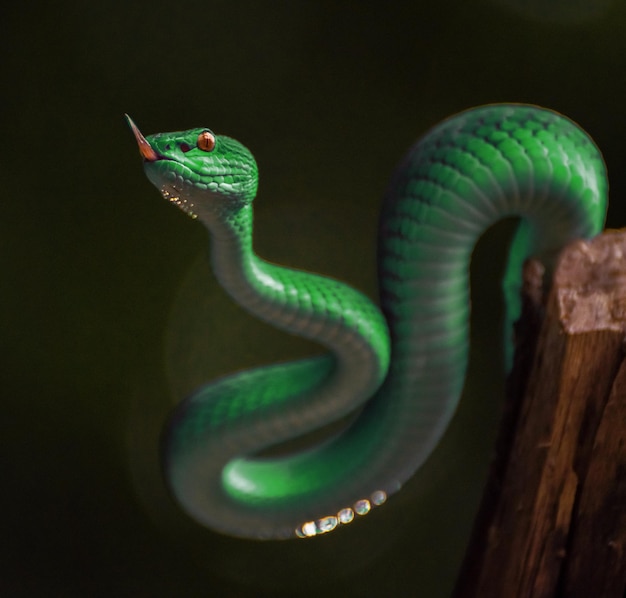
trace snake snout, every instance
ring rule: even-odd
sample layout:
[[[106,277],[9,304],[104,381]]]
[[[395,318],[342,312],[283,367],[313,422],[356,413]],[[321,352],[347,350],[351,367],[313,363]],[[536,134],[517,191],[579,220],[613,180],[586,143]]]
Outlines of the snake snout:
[[[152,162],[161,159],[159,155],[151,146],[128,114],[124,114],[138,144],[140,153],[145,160]]]

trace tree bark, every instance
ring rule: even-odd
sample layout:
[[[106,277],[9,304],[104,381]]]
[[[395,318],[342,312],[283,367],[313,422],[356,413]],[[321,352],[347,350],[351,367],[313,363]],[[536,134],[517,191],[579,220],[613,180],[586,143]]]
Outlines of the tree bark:
[[[454,595],[455,598],[624,598],[626,587],[626,361],[623,354],[626,331],[626,232],[607,232],[592,241],[572,243],[561,255],[545,305],[541,300],[541,267],[533,261],[526,266],[523,316],[516,330],[518,339],[515,364],[508,383],[509,395],[501,425],[495,458]]]

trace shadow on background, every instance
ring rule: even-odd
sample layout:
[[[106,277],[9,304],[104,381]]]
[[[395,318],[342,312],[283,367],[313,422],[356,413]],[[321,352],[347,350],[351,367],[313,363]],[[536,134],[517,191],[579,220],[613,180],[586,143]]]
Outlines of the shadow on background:
[[[457,418],[431,461],[384,507],[339,533],[305,542],[259,543],[221,537],[190,522],[170,500],[159,474],[157,439],[168,411],[184,392],[204,380],[245,367],[306,354],[318,350],[250,319],[225,297],[206,268],[207,236],[203,228],[161,200],[142,172],[134,141],[122,118],[128,111],[145,133],[205,126],[241,139],[256,155],[261,175],[256,224],[258,253],[272,260],[336,276],[375,296],[375,232],[379,200],[395,163],[421,134],[446,116],[474,105],[498,101],[532,102],[556,109],[583,125],[604,152],[612,186],[608,225],[625,225],[623,158],[626,87],[626,8],[619,2],[586,19],[540,21],[486,0],[450,0],[389,4],[370,10],[329,2],[179,2],[88,3],[66,0],[59,3],[14,4],[5,10],[2,26],[4,81],[1,244],[2,389],[3,554],[0,587],[2,596],[320,596],[447,596],[452,587],[480,494],[497,421],[502,387],[489,371],[497,350],[497,265],[484,258],[476,266],[473,374]],[[483,256],[499,254],[503,235],[495,231],[485,243]]]

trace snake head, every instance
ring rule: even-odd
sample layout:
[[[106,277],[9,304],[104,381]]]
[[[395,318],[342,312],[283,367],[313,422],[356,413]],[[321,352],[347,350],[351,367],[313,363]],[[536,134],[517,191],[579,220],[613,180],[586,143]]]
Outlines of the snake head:
[[[256,194],[258,179],[258,173],[256,163],[250,151],[237,141],[229,137],[217,135],[207,128],[198,128],[180,132],[160,133],[144,137],[131,119],[126,115],[129,124],[134,134],[144,161],[144,169],[148,178],[159,190],[166,199],[175,204],[193,218],[200,216],[210,217],[214,212],[234,211],[252,202]]]

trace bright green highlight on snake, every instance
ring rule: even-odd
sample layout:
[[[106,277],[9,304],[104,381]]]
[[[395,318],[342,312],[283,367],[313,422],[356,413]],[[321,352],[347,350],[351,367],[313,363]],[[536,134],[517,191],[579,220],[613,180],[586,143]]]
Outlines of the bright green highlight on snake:
[[[468,358],[469,266],[473,248],[484,231],[503,218],[519,215],[521,223],[513,240],[503,284],[509,325],[518,317],[522,262],[531,255],[545,262],[549,272],[560,249],[570,240],[593,236],[604,227],[608,187],[604,164],[596,145],[576,124],[555,112],[529,105],[501,104],[479,107],[453,116],[430,130],[407,154],[392,179],[385,198],[380,221],[379,250],[380,309],[359,292],[335,280],[270,264],[253,251],[253,202],[257,188],[257,166],[251,153],[241,143],[203,128],[143,137],[129,118],[144,160],[145,173],[163,196],[200,221],[210,232],[212,269],[225,291],[251,314],[285,331],[316,341],[328,349],[327,355],[239,372],[208,384],[178,405],[164,432],[163,455],[165,476],[177,501],[197,521],[220,532],[241,537],[275,539],[313,536],[333,530],[386,501],[422,465],[440,439],[454,413],[463,388]],[[314,430],[353,412],[359,412],[347,429],[314,447],[281,457],[257,456],[263,450]],[[506,361],[511,363],[512,341],[505,342]]]

